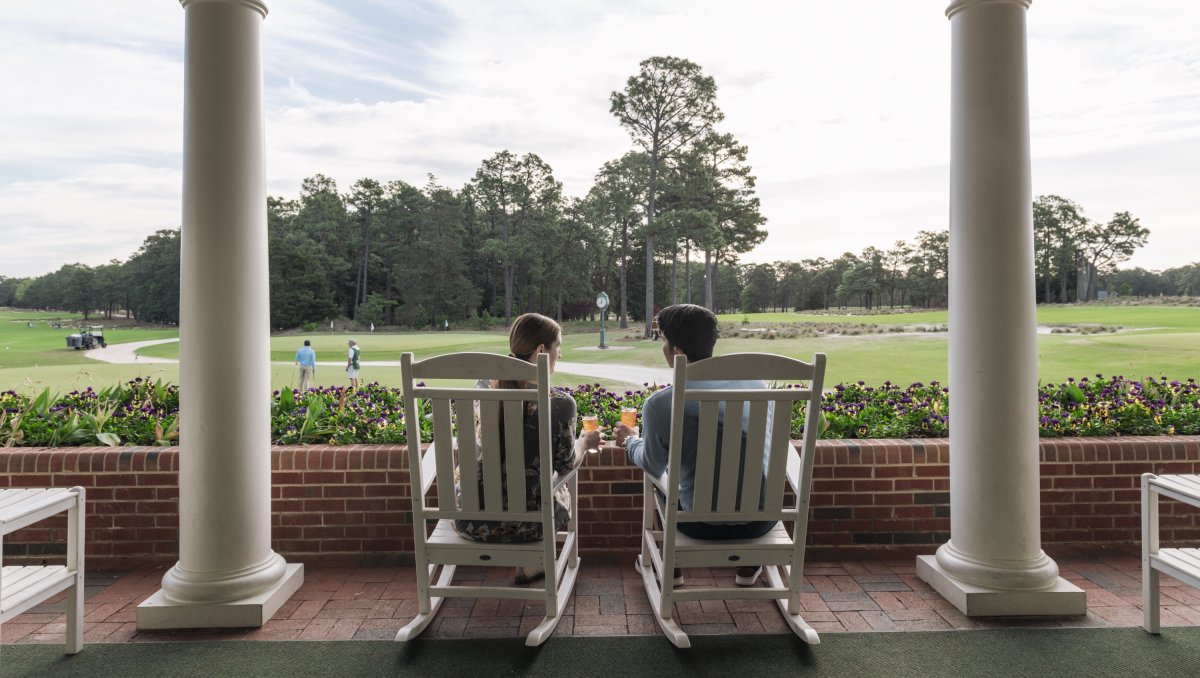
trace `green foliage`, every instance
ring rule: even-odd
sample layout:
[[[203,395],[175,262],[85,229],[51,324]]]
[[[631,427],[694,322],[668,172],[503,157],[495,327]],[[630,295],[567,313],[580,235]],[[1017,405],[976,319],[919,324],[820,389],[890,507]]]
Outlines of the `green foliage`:
[[[418,304],[412,315],[412,319],[411,323],[414,328],[424,328],[430,326],[432,322],[432,317],[422,304]]]
[[[474,325],[476,329],[485,331],[492,329],[499,324],[502,323],[502,319],[498,319],[493,317],[488,310],[485,309],[482,313],[474,319]]]
[[[179,230],[160,230],[146,239],[141,247],[125,265],[128,278],[131,282],[127,307],[140,321],[174,324],[179,323],[180,239]]]
[[[178,387],[157,381],[138,379],[97,391],[89,387],[56,398],[47,388],[33,398],[10,391],[0,393],[0,405],[4,410],[5,421],[0,424],[0,435],[4,445],[41,446],[89,445],[158,444],[174,439],[178,412]]]
[[[89,388],[56,398],[47,390],[32,398],[9,391],[0,393],[0,446],[140,445],[170,445],[178,442],[178,388],[157,381],[135,380],[96,392]],[[1097,375],[1094,380],[1086,378],[1045,385],[1037,391],[1040,436],[1200,435],[1200,388],[1192,378],[1182,382],[1159,377],[1140,381]],[[372,383],[352,392],[338,387],[312,390],[302,394],[287,388],[275,393],[270,402],[272,441],[276,444],[406,444],[406,422],[401,390]],[[875,388],[860,381],[836,385],[820,399],[822,438],[935,438],[949,435],[951,401],[947,388],[935,381],[902,387],[887,381]],[[616,427],[622,407],[641,408],[646,398],[660,387],[613,391],[596,384],[586,384],[560,390],[575,399],[579,415],[598,415],[605,429]],[[802,402],[792,411],[791,434],[799,438],[806,422]],[[421,431],[423,441],[431,440],[428,402],[422,402]]]
[[[21,278],[13,278],[0,275],[0,307],[10,307],[16,305],[17,294],[17,290],[21,283],[27,279]]]
[[[639,72],[628,79],[624,90],[610,94],[610,112],[630,134],[633,142],[645,152],[648,163],[646,199],[646,227],[644,231],[646,272],[645,276],[644,335],[650,336],[651,317],[655,304],[655,239],[657,235],[656,212],[659,172],[666,160],[708,134],[725,117],[716,103],[716,83],[712,77],[704,75],[700,66],[685,59],[667,56],[649,58],[639,63]]]
[[[271,327],[281,329],[299,326],[312,326],[305,331],[316,330],[316,321],[335,316],[338,311],[322,261],[322,251],[317,243],[298,234],[290,233],[278,218],[269,218],[269,271]]]
[[[366,301],[358,306],[357,312],[355,317],[358,322],[363,325],[372,324],[377,324],[382,325],[385,321],[389,308],[397,306],[397,302],[393,300],[387,300],[382,295],[372,292],[368,296]]]
[[[654,385],[645,385],[645,389],[627,390],[622,392],[610,391],[597,383],[581,385],[573,389],[564,389],[576,402],[578,416],[597,415],[602,428],[610,430],[619,423],[621,408],[636,408],[640,412],[645,399],[661,387]]]
[[[563,196],[561,183],[555,178],[549,165],[533,153],[519,157],[505,149],[484,160],[471,181],[472,208],[483,234],[480,244],[482,253],[496,262],[503,294],[503,306],[506,323],[518,314],[518,305],[522,297],[531,298],[540,290],[552,289],[566,280],[561,261],[572,245],[578,246],[579,240],[562,227]]]
[[[881,387],[869,387],[862,380],[851,384],[838,384],[822,398],[820,409],[824,418],[824,438],[911,438],[944,437],[948,435],[949,409],[948,390],[935,381],[928,384],[914,383],[905,389],[887,380]],[[793,437],[799,437],[803,429],[804,419],[802,403],[798,403],[793,415],[792,425]]]

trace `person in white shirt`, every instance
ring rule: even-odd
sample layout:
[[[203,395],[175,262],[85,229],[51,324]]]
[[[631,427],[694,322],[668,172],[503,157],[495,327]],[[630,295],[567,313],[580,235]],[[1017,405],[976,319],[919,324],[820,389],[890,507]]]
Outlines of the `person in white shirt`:
[[[351,390],[357,390],[359,386],[360,350],[355,339],[350,339],[348,342],[349,349],[346,370],[350,383]]]

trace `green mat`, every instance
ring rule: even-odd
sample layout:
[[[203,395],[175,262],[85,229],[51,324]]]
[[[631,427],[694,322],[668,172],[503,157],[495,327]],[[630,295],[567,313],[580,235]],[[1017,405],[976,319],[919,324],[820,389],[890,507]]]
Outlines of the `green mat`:
[[[679,651],[661,637],[555,637],[539,648],[526,648],[519,639],[459,640],[420,639],[407,645],[381,641],[266,642],[232,641],[90,644],[77,656],[63,656],[61,645],[5,645],[0,652],[0,676],[60,678],[74,676],[93,678],[151,676],[155,678],[200,677],[422,676],[636,676],[711,675],[738,678],[745,676],[919,677],[942,676],[1078,676],[1085,677],[1200,676],[1200,628],[1166,628],[1161,636],[1152,636],[1137,628],[1103,629],[1001,629],[981,631],[823,634],[821,645],[809,647],[791,635],[692,636],[693,648]]]

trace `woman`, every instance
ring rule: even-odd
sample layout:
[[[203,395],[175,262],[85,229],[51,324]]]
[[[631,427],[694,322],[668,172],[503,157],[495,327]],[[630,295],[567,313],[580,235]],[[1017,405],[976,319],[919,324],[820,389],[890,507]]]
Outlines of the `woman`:
[[[574,399],[562,392],[552,392],[550,399],[551,453],[555,473],[566,473],[580,465],[588,448],[599,448],[600,436],[598,431],[582,434],[576,439],[576,407]],[[549,370],[552,375],[560,355],[561,329],[554,320],[536,313],[527,313],[517,318],[509,332],[510,356],[536,364],[538,354],[549,354]],[[459,520],[454,527],[460,535],[476,541],[500,543],[532,542],[542,540],[542,524],[538,522]],[[530,403],[524,415],[524,450],[526,485],[526,508],[530,511],[541,510],[540,458],[537,434],[538,418],[536,404]],[[554,498],[555,527],[561,531],[569,520],[570,498],[565,485]],[[529,388],[528,382],[483,382],[480,386],[500,388]],[[541,570],[522,570],[517,573],[518,583],[542,576]],[[482,467],[478,479],[482,487]]]

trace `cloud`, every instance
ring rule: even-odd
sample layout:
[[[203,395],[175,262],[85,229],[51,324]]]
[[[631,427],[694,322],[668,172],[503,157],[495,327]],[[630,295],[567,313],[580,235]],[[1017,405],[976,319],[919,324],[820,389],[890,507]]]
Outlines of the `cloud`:
[[[112,259],[125,259],[138,249],[146,237],[158,229],[179,227],[181,172],[176,168],[150,168],[139,165],[94,165],[68,177],[44,181],[14,182],[0,187],[0,203],[3,207],[4,236],[0,241],[0,276],[38,274],[54,270],[67,263],[103,264]]]
[[[912,238],[918,230],[945,228],[948,198],[950,29],[941,5],[877,0],[853,3],[592,0],[579,2],[458,0],[291,0],[271,2],[263,28],[268,190],[294,198],[304,177],[323,172],[345,189],[361,176],[423,184],[429,172],[451,187],[466,183],[483,159],[502,149],[541,155],[572,195],[583,195],[601,164],[622,155],[633,144],[609,113],[609,98],[649,55],[674,55],[694,60],[716,79],[727,130],[748,146],[771,236],[747,261],[828,257]],[[129,256],[152,231],[179,223],[184,12],[173,1],[6,3],[0,30],[0,128],[18,131],[0,136],[0,275],[36,275],[73,261],[95,264]],[[1080,202],[1094,219],[1129,209],[1151,229],[1151,241],[1131,262],[1155,269],[1188,262],[1196,251],[1200,146],[1200,4],[1185,0],[1149,0],[1134,7],[1120,0],[1035,1],[1028,15],[1034,193],[1058,193]]]

